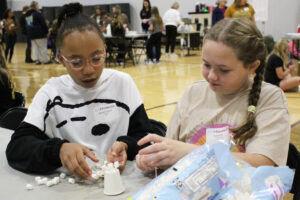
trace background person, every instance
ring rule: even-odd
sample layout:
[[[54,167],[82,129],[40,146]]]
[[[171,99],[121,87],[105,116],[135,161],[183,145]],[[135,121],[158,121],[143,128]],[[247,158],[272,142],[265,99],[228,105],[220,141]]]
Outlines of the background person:
[[[31,1],[33,2],[30,4],[30,8],[26,13],[27,29],[27,33],[31,40],[33,52],[33,60],[35,60],[36,64],[41,64],[42,62],[45,64],[49,64],[52,62],[48,59],[47,50],[47,40],[48,28],[44,17],[39,11],[39,3],[35,1]]]
[[[180,16],[180,12],[178,11],[179,7],[179,3],[177,2],[175,2],[171,7],[170,9],[166,11],[163,17],[163,21],[166,29],[166,39],[167,37],[166,46],[166,56],[176,57],[178,56],[174,53],[176,41],[177,31],[177,26],[182,23]],[[171,49],[170,54],[169,53],[169,48]]]
[[[17,22],[11,9],[9,9],[4,13],[3,22],[4,22],[5,38],[6,45],[5,52],[5,57],[8,62],[11,63],[14,51],[14,47],[17,39],[17,29],[18,27]],[[9,58],[8,56],[9,54]]]
[[[225,14],[225,18],[246,18],[250,20],[255,24],[255,16],[254,18],[255,13],[254,8],[246,1],[248,0],[234,0],[234,3],[229,6],[226,10]]]
[[[217,22],[223,19],[224,17],[225,12],[227,8],[226,3],[227,5],[227,0],[218,0],[216,1],[217,7],[213,10],[212,17],[212,25],[213,25]]]
[[[27,30],[26,25],[27,27],[26,17],[26,13],[29,9],[29,6],[25,5],[22,10],[22,13],[19,19],[19,23],[20,25],[22,34],[26,36],[26,40],[27,44],[25,54],[25,63],[30,63],[34,62],[31,57],[31,40],[28,34],[27,35]]]
[[[150,34],[151,32],[150,38],[148,39],[146,47],[147,51],[147,57],[148,59],[147,64],[150,64],[154,62],[154,58],[156,59],[155,62],[156,63],[160,63],[161,51],[161,41],[162,33],[164,29],[164,27],[162,19],[159,14],[158,8],[155,6],[154,5],[151,9],[151,13],[152,13],[149,23],[150,24],[149,29]],[[153,54],[153,48],[155,48],[155,57]]]
[[[142,22],[141,24],[143,32],[148,32],[149,26],[150,26],[149,23],[151,16],[151,4],[149,0],[143,0],[143,7],[141,11],[140,12],[140,17]]]
[[[265,74],[265,81],[279,87],[283,90],[285,91],[293,88],[297,88],[300,84],[300,78],[299,76],[295,76],[293,77],[290,73],[294,70],[296,66],[294,62],[290,59],[289,55],[290,55],[288,42],[286,39],[282,39],[277,42],[276,43],[273,51],[271,52],[269,58],[268,56],[267,66]]]

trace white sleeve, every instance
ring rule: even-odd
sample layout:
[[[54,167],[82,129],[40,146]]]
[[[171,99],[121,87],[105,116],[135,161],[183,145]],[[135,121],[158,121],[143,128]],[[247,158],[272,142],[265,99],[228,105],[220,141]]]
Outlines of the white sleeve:
[[[46,112],[47,103],[50,99],[46,91],[47,91],[46,86],[43,86],[36,94],[33,99],[32,102],[28,108],[28,111],[26,116],[24,119],[24,121],[35,126],[41,130],[42,131],[44,131],[44,120]]]

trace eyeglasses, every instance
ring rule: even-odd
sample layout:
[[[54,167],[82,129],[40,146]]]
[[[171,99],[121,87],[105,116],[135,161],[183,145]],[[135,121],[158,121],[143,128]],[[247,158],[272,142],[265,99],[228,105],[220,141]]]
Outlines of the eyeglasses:
[[[81,70],[87,63],[88,62],[91,66],[96,67],[98,67],[104,64],[106,56],[106,54],[105,50],[104,50],[100,52],[102,53],[98,53],[88,58],[73,58],[75,59],[68,58],[61,54],[60,54],[63,59],[71,65],[73,69],[77,70]]]

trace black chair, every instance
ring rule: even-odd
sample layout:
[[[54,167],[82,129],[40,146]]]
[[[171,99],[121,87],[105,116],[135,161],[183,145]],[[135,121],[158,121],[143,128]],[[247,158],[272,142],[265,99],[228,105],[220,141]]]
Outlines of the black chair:
[[[20,92],[16,91],[14,92],[15,94],[15,105],[17,106],[24,107],[25,105],[25,96]]]
[[[106,54],[107,52],[106,63],[109,67],[111,62],[115,63],[115,65],[118,63],[123,63],[123,67],[125,67],[126,59],[127,54],[128,56],[132,61],[133,65],[135,65],[134,58],[133,59],[132,49],[129,44],[129,43],[125,38],[116,36],[111,36],[113,37],[105,38],[107,47]]]
[[[287,167],[288,165],[291,169],[295,169],[295,173],[293,182],[291,191],[289,192],[293,194],[294,194],[293,200],[299,200],[300,198],[300,154],[296,147],[291,143],[289,145],[288,159],[287,162]]]
[[[23,120],[25,117],[27,113],[27,108],[23,107],[14,107],[9,109],[0,116],[0,127],[9,129],[14,130],[16,129]]]

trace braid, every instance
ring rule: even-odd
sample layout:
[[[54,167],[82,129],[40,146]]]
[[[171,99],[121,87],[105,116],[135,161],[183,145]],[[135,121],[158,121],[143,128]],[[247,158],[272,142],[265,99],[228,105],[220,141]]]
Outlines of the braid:
[[[236,139],[238,145],[245,145],[246,141],[254,136],[257,130],[257,126],[255,120],[255,116],[254,112],[247,111],[247,116],[245,121],[241,126],[234,129],[230,129],[235,133],[235,135],[234,139]],[[256,107],[260,96],[262,81],[263,81],[264,69],[265,62],[263,59],[262,62],[256,71],[256,73],[252,87],[251,91],[250,92],[248,102],[248,106],[252,106],[251,105]]]

